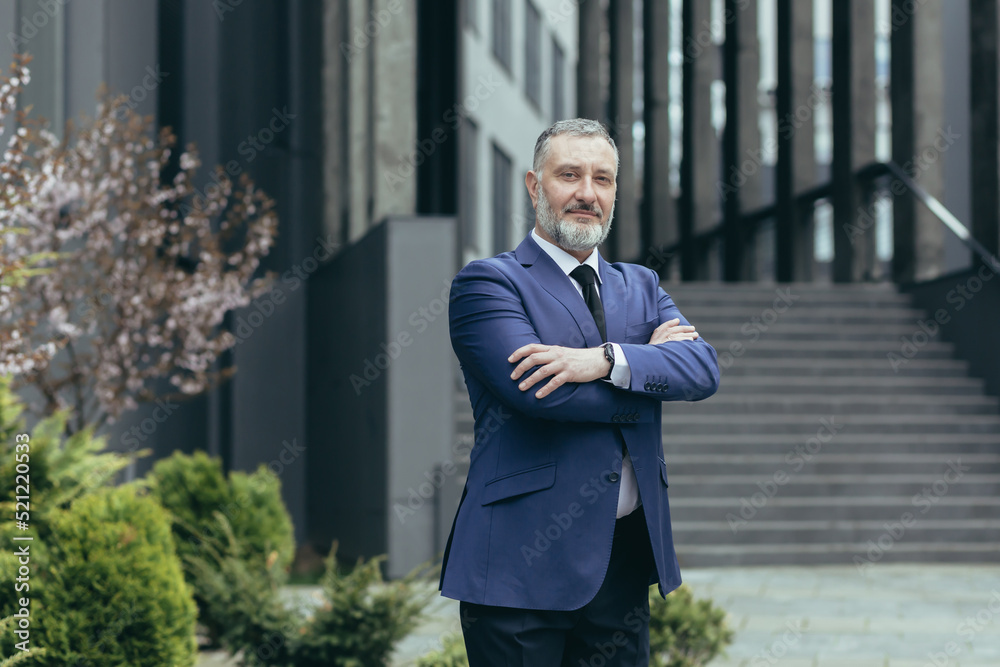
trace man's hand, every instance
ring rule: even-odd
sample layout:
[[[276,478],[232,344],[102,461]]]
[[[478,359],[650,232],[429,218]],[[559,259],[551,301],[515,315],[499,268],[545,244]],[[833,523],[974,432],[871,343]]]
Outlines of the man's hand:
[[[693,326],[683,325],[679,325],[680,320],[677,317],[658,326],[653,332],[648,344],[658,344],[669,341],[692,340],[698,339],[699,335]]]
[[[543,398],[567,382],[583,383],[602,378],[608,373],[609,364],[601,347],[580,349],[538,344],[530,344],[517,349],[507,360],[512,363],[520,361],[511,374],[511,378],[516,381],[532,367],[539,366],[536,370],[518,384],[520,391],[526,391],[536,384],[548,378],[548,382],[535,393],[536,398]]]

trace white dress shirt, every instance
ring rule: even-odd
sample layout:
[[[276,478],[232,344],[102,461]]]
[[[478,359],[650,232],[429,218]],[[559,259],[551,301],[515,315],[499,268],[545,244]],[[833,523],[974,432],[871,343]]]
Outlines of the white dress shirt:
[[[637,508],[640,503],[636,479],[631,459],[627,449],[622,464],[621,481],[616,518],[620,518],[629,514]],[[581,262],[564,250],[541,237],[532,229],[531,236],[541,248],[552,258],[574,286],[583,299],[582,286],[569,275]],[[630,386],[631,377],[629,364],[620,345],[612,341],[615,357],[615,362],[609,382],[617,387],[626,388]],[[601,285],[597,248],[582,263],[591,266],[596,274],[599,293]]]

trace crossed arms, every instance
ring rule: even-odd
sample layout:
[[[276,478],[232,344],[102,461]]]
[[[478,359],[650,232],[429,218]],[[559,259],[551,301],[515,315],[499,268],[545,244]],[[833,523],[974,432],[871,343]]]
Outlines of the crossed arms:
[[[472,262],[453,281],[449,318],[453,347],[462,365],[505,404],[530,416],[561,421],[610,422],[622,412],[639,413],[639,422],[652,422],[663,400],[699,400],[713,394],[718,386],[718,368],[714,349],[701,339],[650,274],[650,289],[658,290],[659,325],[645,344],[619,343],[630,365],[632,382],[628,388],[618,388],[599,380],[609,369],[600,348],[581,349],[542,344],[525,311],[518,289],[500,269],[488,262]],[[666,378],[667,391],[649,392],[640,378],[651,376]]]

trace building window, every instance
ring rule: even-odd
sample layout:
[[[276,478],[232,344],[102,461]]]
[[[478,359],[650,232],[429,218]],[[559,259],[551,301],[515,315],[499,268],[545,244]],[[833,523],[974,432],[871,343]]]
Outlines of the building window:
[[[479,4],[480,0],[464,0],[462,4],[464,15],[464,25],[471,29],[474,32],[478,33],[479,13]]]
[[[492,50],[494,55],[507,70],[511,71],[511,0],[493,0]]]
[[[477,125],[470,119],[466,118],[460,127],[460,180],[459,203],[460,227],[462,236],[461,241],[463,248],[474,251],[479,247],[476,220],[478,173],[478,147],[479,133]]]
[[[564,52],[557,41],[553,37],[552,78],[552,108],[553,120],[557,121],[565,118],[565,56]]]
[[[541,108],[541,42],[542,38],[541,27],[541,17],[539,12],[529,0],[526,4],[525,19],[525,94],[537,107]]]
[[[510,157],[494,143],[492,159],[493,179],[493,191],[492,196],[494,253],[504,252],[510,249],[509,231],[511,222],[512,162]]]

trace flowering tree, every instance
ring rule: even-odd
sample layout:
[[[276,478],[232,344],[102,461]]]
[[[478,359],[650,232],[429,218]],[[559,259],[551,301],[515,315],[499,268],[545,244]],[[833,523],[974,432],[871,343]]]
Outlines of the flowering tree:
[[[11,134],[6,142],[8,147],[0,160],[0,314],[10,312],[12,291],[23,286],[25,279],[36,271],[28,268],[36,257],[28,257],[17,261],[3,252],[4,238],[26,231],[13,225],[10,212],[19,199],[20,191],[12,185],[16,171],[16,157],[20,155],[19,147],[26,133],[18,131]],[[50,341],[35,348],[31,347],[29,339],[17,329],[0,328],[0,376],[15,375],[47,362],[55,352],[55,345]],[[19,56],[15,62],[10,75],[0,78],[0,142],[4,139],[5,129],[9,123],[8,118],[13,115],[24,123],[23,114],[18,115],[16,107],[17,94],[23,84],[28,83],[29,75],[24,66],[27,57]],[[27,326],[32,326],[32,322],[23,322]]]
[[[37,388],[46,401],[40,411],[47,414],[66,406],[73,407],[72,431],[89,424],[99,427],[141,403],[163,395],[163,380],[173,385],[173,396],[201,393],[233,372],[228,368],[216,369],[217,357],[235,344],[235,337],[220,326],[226,313],[247,304],[270,287],[270,276],[257,276],[261,260],[271,248],[278,224],[271,200],[244,175],[236,185],[219,169],[215,181],[200,194],[193,185],[200,162],[192,146],[178,156],[176,167],[170,162],[176,139],[166,128],[154,139],[151,118],[132,113],[120,99],[104,99],[94,120],[75,128],[69,123],[62,142],[41,127],[21,124],[3,156],[4,183],[15,196],[4,216],[26,232],[10,238],[1,251],[9,262],[34,260],[39,269],[7,294],[9,302],[0,314],[0,330],[26,338],[28,345],[55,339],[63,348],[50,361],[22,369],[19,381]],[[27,74],[16,61],[13,72],[23,86]]]

